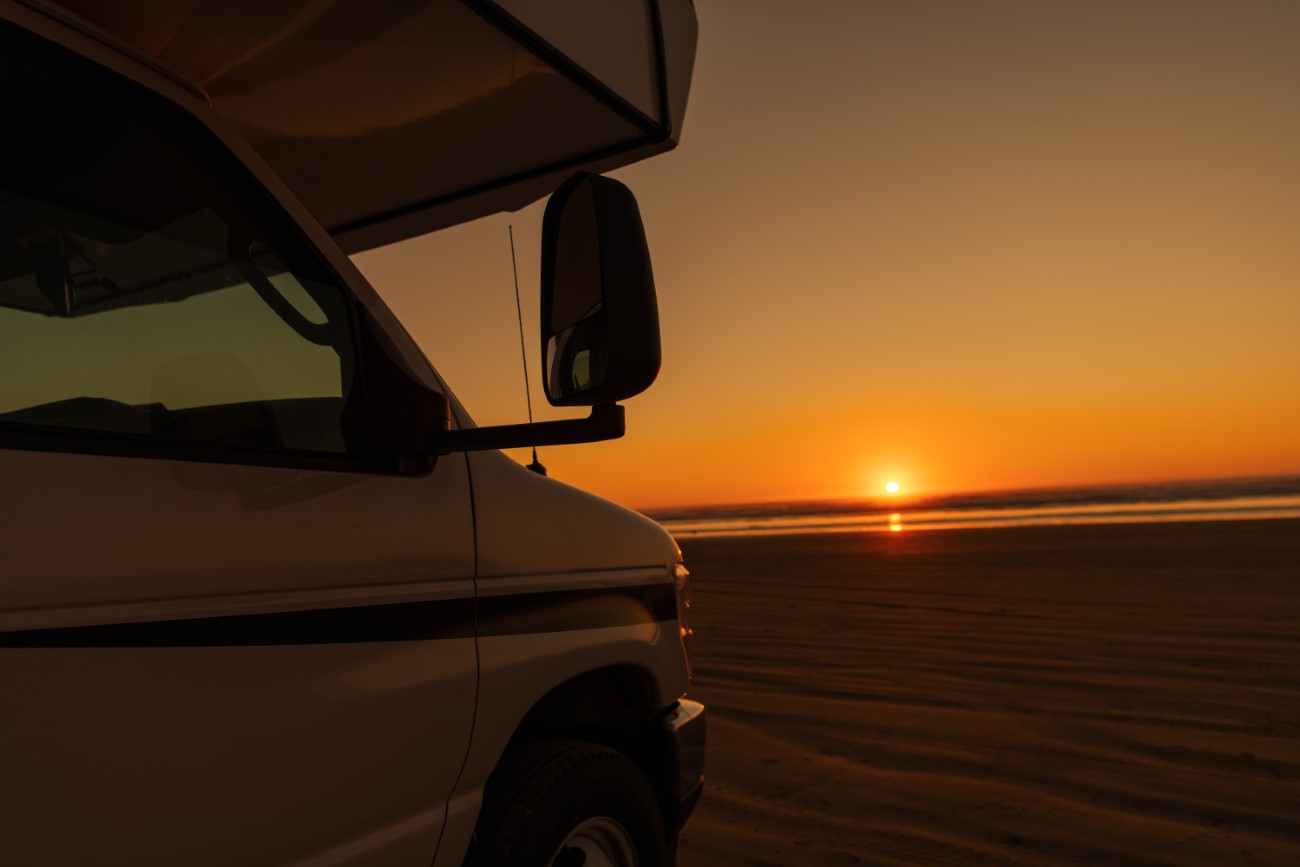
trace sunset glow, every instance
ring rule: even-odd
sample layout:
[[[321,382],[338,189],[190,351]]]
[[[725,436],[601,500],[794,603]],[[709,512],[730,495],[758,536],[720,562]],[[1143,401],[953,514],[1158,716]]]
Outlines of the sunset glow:
[[[900,486],[898,482],[894,481],[886,482],[885,489],[889,494],[897,494],[900,490]]]
[[[1300,472],[1297,322],[1300,312],[1293,227],[1300,221],[1299,127],[1300,76],[1291,75],[1300,17],[1293,4],[1220,4],[1216,27],[1204,16],[1126,15],[1078,2],[1024,6],[950,3],[936,16],[927,4],[846,4],[812,15],[799,4],[700,4],[699,56],[680,150],[612,173],[637,194],[649,237],[661,317],[664,366],[653,388],[627,401],[627,435],[618,441],[543,449],[552,477],[634,507],[889,496]],[[578,416],[546,405],[535,366],[541,204],[356,257],[480,426],[526,421],[507,228],[514,227],[538,420]]]

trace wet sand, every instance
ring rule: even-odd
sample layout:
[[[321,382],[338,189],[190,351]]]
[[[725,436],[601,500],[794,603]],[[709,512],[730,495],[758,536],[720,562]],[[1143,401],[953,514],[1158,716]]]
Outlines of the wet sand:
[[[710,707],[710,740],[706,795],[682,839],[683,867],[714,865],[987,864],[1300,865],[1300,520],[1239,522],[1060,527],[682,540],[694,583],[695,695]]]

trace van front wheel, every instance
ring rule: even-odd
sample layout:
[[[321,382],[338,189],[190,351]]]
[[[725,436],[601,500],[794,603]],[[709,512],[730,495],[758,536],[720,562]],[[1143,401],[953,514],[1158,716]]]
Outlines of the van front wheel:
[[[508,756],[487,783],[483,807],[466,862],[467,867],[662,867],[666,862],[666,842],[662,818],[651,787],[635,763],[619,752],[587,742],[551,740],[529,744]]]

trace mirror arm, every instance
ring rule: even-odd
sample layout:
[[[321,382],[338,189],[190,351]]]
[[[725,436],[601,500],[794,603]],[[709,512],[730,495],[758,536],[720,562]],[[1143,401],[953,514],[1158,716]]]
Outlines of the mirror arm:
[[[625,420],[624,407],[616,404],[594,405],[588,418],[454,430],[437,431],[428,435],[425,441],[427,454],[447,454],[458,452],[594,442],[620,438],[625,433]]]

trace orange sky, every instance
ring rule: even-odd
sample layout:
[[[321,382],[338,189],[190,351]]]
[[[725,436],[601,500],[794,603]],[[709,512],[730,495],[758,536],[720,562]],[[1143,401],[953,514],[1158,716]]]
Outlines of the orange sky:
[[[635,507],[874,494],[892,477],[914,492],[1300,472],[1300,4],[1238,0],[1128,0],[833,2],[710,0],[696,4],[702,26],[695,82],[681,148],[616,173],[640,198],[655,264],[664,340],[664,371],[649,392],[628,402],[628,434],[622,441],[543,449],[552,476]],[[538,418],[574,416],[546,405],[535,368],[540,205],[361,255],[356,259],[481,425],[525,419],[506,225],[514,224]]]

